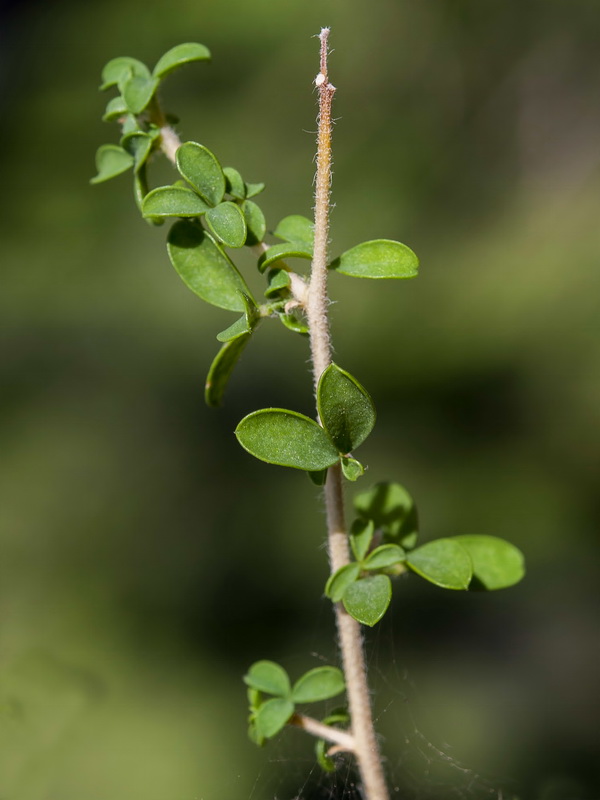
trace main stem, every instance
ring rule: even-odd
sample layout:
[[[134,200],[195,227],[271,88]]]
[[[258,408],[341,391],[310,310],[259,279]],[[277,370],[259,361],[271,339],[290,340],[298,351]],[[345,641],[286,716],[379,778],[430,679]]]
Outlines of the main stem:
[[[306,309],[310,333],[310,341],[315,387],[322,373],[331,362],[331,345],[328,306],[327,275],[331,177],[331,108],[335,87],[329,83],[327,64],[329,29],[323,28],[320,35],[320,71],[315,81],[319,91],[318,139],[314,228],[314,250]],[[361,777],[366,800],[389,800],[378,744],[374,728],[360,625],[345,610],[341,602],[334,604],[339,643],[345,676],[355,753]],[[350,555],[344,513],[341,470],[337,464],[328,470],[324,491],[326,506],[329,560],[332,572],[349,563]]]

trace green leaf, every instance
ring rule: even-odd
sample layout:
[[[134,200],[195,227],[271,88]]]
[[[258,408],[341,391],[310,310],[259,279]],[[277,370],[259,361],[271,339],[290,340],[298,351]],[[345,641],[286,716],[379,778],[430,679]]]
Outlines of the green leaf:
[[[308,335],[309,329],[305,321],[299,319],[294,314],[280,313],[278,315],[280,321],[285,327],[294,332],[303,335]]]
[[[485,590],[494,590],[509,587],[519,582],[525,575],[524,557],[521,551],[509,542],[496,537],[484,535],[461,535],[453,538],[469,552],[473,565],[473,577]],[[472,583],[470,588],[475,588]]]
[[[258,258],[258,267],[260,272],[264,272],[271,265],[281,260],[288,258],[299,258],[312,260],[312,249],[297,243],[285,243],[281,244],[273,245]]]
[[[195,217],[203,215],[209,208],[197,194],[190,189],[178,186],[162,186],[151,191],[144,198],[142,206],[142,212],[145,217]]]
[[[90,183],[95,184],[108,180],[126,171],[133,166],[134,160],[131,155],[117,145],[107,144],[99,147],[96,153],[96,165],[98,173],[95,177],[91,179]]]
[[[262,701],[262,694],[259,690],[252,687],[247,688],[247,696],[250,709],[254,711],[259,707]]]
[[[369,549],[374,533],[375,527],[372,520],[362,520],[358,519],[353,522],[350,533],[350,542],[352,550],[357,561],[363,561]]]
[[[339,455],[335,447],[322,427],[313,420],[297,412],[274,408],[268,408],[251,413],[238,424],[235,433],[242,447],[257,458],[273,464],[311,471],[321,470],[331,466],[338,461]]]
[[[204,45],[196,43],[184,43],[176,46],[164,53],[155,66],[152,74],[157,78],[162,78],[169,74],[181,66],[196,61],[208,61],[212,58],[210,52]]]
[[[120,145],[134,158],[134,169],[138,170],[147,160],[152,148],[153,143],[156,137],[143,131],[137,130],[126,134],[121,138]]]
[[[249,247],[263,241],[266,233],[266,223],[264,215],[261,209],[257,204],[250,200],[247,200],[242,203],[241,208],[244,215],[248,232],[246,243]]]
[[[133,114],[129,113],[125,116],[125,120],[121,122],[121,126],[122,134],[125,135],[139,130],[139,126],[137,118]]]
[[[406,554],[402,548],[394,544],[384,544],[373,550],[362,564],[363,569],[368,571],[384,569],[395,565],[404,562],[406,558]]]
[[[414,546],[418,530],[418,523],[416,507],[412,498],[405,488],[399,484],[391,482],[385,482],[377,484],[365,492],[358,494],[354,499],[354,507],[361,518],[373,520],[376,528],[382,529],[386,536],[397,541],[406,548]]]
[[[258,735],[267,739],[271,738],[282,730],[294,712],[294,705],[292,701],[281,698],[273,698],[262,704],[256,713],[254,722]]]
[[[339,602],[343,597],[348,587],[357,580],[360,573],[360,564],[356,562],[352,562],[341,567],[332,574],[330,576],[325,586],[325,594],[334,602]]]
[[[244,216],[238,205],[230,201],[225,201],[206,212],[206,222],[211,230],[218,239],[226,245],[233,248],[238,248],[243,246],[246,240],[247,229]]]
[[[279,295],[283,292],[288,292],[290,285],[290,277],[288,271],[281,269],[272,269],[268,275],[268,286],[265,292],[265,296],[268,298]]]
[[[292,698],[295,703],[306,703],[317,702],[334,697],[345,691],[345,684],[342,672],[337,668],[329,666],[324,666],[311,669],[298,679],[292,688]]]
[[[322,486],[326,483],[327,475],[327,468],[322,470],[314,471],[307,471],[307,474],[312,483],[318,486]]]
[[[308,250],[312,251],[314,243],[314,226],[312,221],[305,217],[300,215],[290,215],[281,220],[274,231],[275,236],[288,242],[306,244]]]
[[[318,413],[323,425],[335,443],[341,453],[349,453],[361,444],[367,437],[374,427],[376,416],[374,404],[367,392],[354,377],[334,364],[330,364],[323,372],[318,382],[317,395]]]
[[[237,199],[244,200],[246,196],[246,186],[240,173],[235,168],[229,167],[224,167],[223,170],[226,180],[226,192]]]
[[[244,315],[223,331],[217,335],[217,340],[223,342],[227,342],[245,335],[252,332],[253,329],[260,320],[260,317],[257,309],[253,302],[249,297],[245,296],[246,305]]]
[[[225,176],[219,162],[212,152],[205,147],[195,142],[186,142],[178,148],[176,155],[177,168],[182,176],[200,195],[209,205],[216,206],[222,201],[226,186]]]
[[[291,687],[289,677],[285,669],[280,665],[275,662],[267,660],[261,660],[252,664],[247,673],[243,679],[247,686],[259,691],[278,696],[286,697],[290,695]]]
[[[315,748],[317,760],[322,769],[327,772],[332,772],[336,770],[336,765],[333,759],[327,755],[327,750],[332,747],[332,744],[320,738],[316,743]],[[349,715],[345,712],[334,713],[328,716],[323,720],[323,724],[330,726],[341,725],[349,725]]]
[[[344,456],[341,460],[342,471],[347,480],[354,481],[363,476],[365,472],[364,466],[357,460],[348,456]]]
[[[158,81],[154,77],[138,74],[130,71],[121,77],[117,85],[130,112],[135,115],[139,114],[147,107],[151,100],[158,85]]]
[[[118,96],[110,99],[106,107],[105,112],[102,118],[103,121],[114,121],[126,115],[128,110],[124,100],[121,96]]]
[[[417,275],[419,263],[417,257],[412,250],[405,245],[391,240],[381,239],[362,243],[344,253],[330,264],[330,268],[346,275],[363,278],[411,278]]]
[[[265,184],[261,182],[257,183],[245,183],[246,191],[246,198],[248,199],[257,195],[261,193],[265,188]]]
[[[473,566],[468,551],[454,539],[442,538],[425,544],[410,552],[406,558],[406,565],[422,577],[440,587],[455,590],[467,590],[473,574]]]
[[[389,605],[391,598],[391,581],[386,575],[378,575],[356,581],[347,588],[343,598],[343,605],[348,613],[359,622],[372,627],[383,617]]]
[[[253,720],[252,720],[248,728],[248,737],[251,742],[261,747],[264,745],[265,741],[264,736],[260,735],[255,724]]]
[[[205,387],[205,403],[211,407],[218,407],[222,402],[225,390],[233,370],[242,353],[250,339],[251,334],[249,333],[229,341],[222,346],[212,363],[207,376]]]
[[[149,78],[150,73],[146,65],[136,59],[128,57],[117,57],[108,62],[105,66],[102,72],[102,81],[101,90],[105,90],[118,84],[122,79],[131,74]]]
[[[251,296],[250,291],[235,266],[207,232],[196,222],[181,220],[173,224],[168,237],[167,248],[171,262],[186,285],[203,300],[216,306],[229,310],[244,312],[246,307],[243,295]]]

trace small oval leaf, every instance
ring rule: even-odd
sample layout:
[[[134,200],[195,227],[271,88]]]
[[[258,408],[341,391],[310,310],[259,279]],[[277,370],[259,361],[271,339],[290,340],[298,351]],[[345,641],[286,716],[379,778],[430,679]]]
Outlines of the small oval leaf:
[[[384,239],[363,242],[344,253],[330,264],[330,268],[343,274],[356,277],[380,279],[387,278],[411,278],[416,276],[418,272],[419,261],[414,252],[405,245],[395,241]]]
[[[299,258],[312,260],[312,249],[301,244],[295,243],[285,243],[281,244],[273,245],[258,258],[258,267],[260,272],[264,272],[268,267],[277,262],[287,258]]]
[[[282,293],[289,293],[289,288],[291,283],[289,274],[286,270],[280,269],[274,269],[269,272],[268,279],[268,286],[264,293],[267,298],[280,295]]]
[[[185,220],[180,220],[173,225],[169,233],[167,247],[171,262],[186,285],[203,300],[216,306],[229,310],[245,312],[246,306],[243,294],[250,296],[250,291],[243,279],[231,261],[205,230],[198,223]]]
[[[341,567],[330,576],[325,586],[325,594],[334,602],[339,602],[343,597],[347,588],[358,579],[360,572],[360,564],[356,562],[352,562]]]
[[[177,168],[182,176],[200,195],[210,206],[217,206],[223,198],[226,186],[225,177],[219,162],[212,152],[205,147],[195,142],[186,142],[179,147],[176,154]]]
[[[324,371],[319,380],[317,391],[317,401],[319,416],[323,425],[335,443],[341,453],[349,453],[361,444],[371,432],[375,424],[376,414],[373,402],[368,393],[356,379],[347,372],[334,364],[330,364]]]
[[[210,51],[204,45],[196,43],[184,43],[176,46],[167,51],[159,60],[153,70],[153,75],[157,78],[162,78],[169,74],[181,66],[191,62],[200,61],[209,61],[211,57]]]
[[[261,182],[257,183],[245,183],[246,191],[246,198],[250,198],[255,196],[261,193],[265,188],[265,184]]]
[[[238,200],[244,200],[246,196],[246,186],[239,171],[231,167],[224,167],[223,170],[226,180],[226,192]]]
[[[274,232],[275,236],[288,242],[308,244],[308,250],[312,250],[314,242],[314,223],[309,219],[300,215],[291,215],[282,219],[277,226]]]
[[[270,408],[253,412],[240,421],[236,429],[235,433],[242,447],[258,459],[277,465],[291,467],[308,471],[317,471],[331,466],[339,460],[339,454],[323,428],[310,418],[296,412],[277,408]]]
[[[432,583],[443,588],[458,590],[467,590],[473,574],[473,567],[471,559],[466,549],[454,539],[443,538],[429,542],[410,552],[406,558],[406,565],[413,571]]]
[[[310,332],[307,323],[293,314],[279,313],[278,317],[280,321],[285,327],[293,332],[306,336]]]
[[[114,121],[124,116],[128,113],[128,110],[124,100],[121,96],[111,98],[106,107],[105,112],[102,118],[103,121]]]
[[[365,471],[363,464],[356,459],[344,455],[341,460],[341,465],[343,474],[346,479],[354,482],[364,475]]]
[[[254,717],[254,722],[258,735],[266,739],[272,738],[283,729],[294,712],[294,705],[292,701],[281,698],[274,698],[267,701],[260,706]]]
[[[257,204],[250,200],[246,200],[242,204],[241,208],[245,218],[248,234],[247,232],[246,245],[251,246],[256,245],[263,241],[266,233],[266,223],[264,215],[261,209]]]
[[[291,686],[288,674],[282,666],[269,660],[261,660],[251,665],[247,673],[243,679],[248,686],[256,690],[279,696],[288,696],[291,690]]]
[[[250,339],[251,333],[233,339],[224,344],[217,354],[210,367],[205,384],[205,403],[211,407],[218,407],[222,402],[225,390],[233,370],[242,353]]]
[[[348,613],[359,622],[372,627],[383,617],[391,601],[391,580],[383,574],[359,580],[349,586],[343,597],[343,605]]]
[[[108,62],[102,70],[102,81],[101,90],[105,90],[116,85],[123,79],[129,75],[138,75],[146,78],[150,78],[150,70],[140,61],[130,57],[116,57]]]
[[[230,201],[224,201],[215,207],[210,209],[206,214],[206,222],[211,230],[218,239],[226,245],[233,248],[238,248],[243,246],[246,240],[247,231],[245,218],[238,205]]]
[[[203,215],[210,208],[195,192],[190,189],[178,186],[162,186],[153,190],[145,196],[142,206],[142,212],[145,217],[195,217]]]
[[[525,575],[524,557],[521,551],[509,542],[496,537],[484,535],[461,535],[453,538],[467,550],[473,563],[473,577],[485,590],[495,590],[511,586],[519,582]]]
[[[365,560],[362,565],[363,569],[368,571],[383,569],[404,562],[406,558],[406,554],[402,548],[394,544],[384,544],[373,550]]]
[[[100,146],[96,153],[96,159],[97,175],[91,179],[90,183],[95,184],[108,180],[126,171],[132,167],[134,162],[133,157],[119,146],[110,144]]]
[[[134,169],[138,171],[147,160],[150,154],[154,140],[156,137],[143,131],[137,130],[126,134],[121,138],[120,145],[134,158]]]
[[[306,703],[322,701],[337,696],[345,690],[345,683],[341,669],[329,666],[324,666],[311,669],[297,680],[292,689],[292,698],[295,703]]]
[[[158,85],[158,81],[155,78],[129,72],[128,76],[119,80],[119,89],[130,112],[135,115],[139,114],[147,107],[151,100]]]
[[[362,561],[365,557],[369,549],[374,533],[375,527],[372,520],[355,520],[352,525],[350,533],[350,542],[352,550],[357,561]]]

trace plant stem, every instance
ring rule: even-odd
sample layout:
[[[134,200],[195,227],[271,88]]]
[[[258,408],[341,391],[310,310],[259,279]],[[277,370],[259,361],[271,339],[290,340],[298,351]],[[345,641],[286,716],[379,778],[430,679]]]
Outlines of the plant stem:
[[[320,35],[320,71],[315,81],[319,91],[318,139],[314,228],[314,250],[306,309],[309,328],[315,391],[322,372],[331,362],[331,345],[328,309],[327,273],[331,179],[331,108],[335,87],[329,83],[327,64],[329,28],[323,28]],[[355,753],[363,785],[365,800],[389,800],[373,721],[360,626],[345,610],[341,602],[334,604],[339,643],[346,683]],[[351,561],[344,515],[341,467],[337,465],[329,469],[324,491],[327,517],[329,562],[332,573]]]
[[[352,735],[346,731],[322,723],[317,720],[302,714],[294,714],[288,722],[288,724],[301,728],[314,736],[331,742],[337,745],[336,752],[354,752],[355,746],[354,740]]]

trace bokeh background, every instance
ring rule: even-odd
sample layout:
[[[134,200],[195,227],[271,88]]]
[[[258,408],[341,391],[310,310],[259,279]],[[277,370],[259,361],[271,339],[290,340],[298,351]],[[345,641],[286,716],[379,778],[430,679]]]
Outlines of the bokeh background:
[[[164,228],[151,229],[138,217],[127,176],[91,188],[95,147],[118,139],[116,127],[99,121],[107,98],[97,92],[102,64],[118,54],[153,62],[174,43],[200,40],[214,52],[212,65],[192,65],[167,79],[164,106],[181,117],[181,135],[204,143],[250,180],[268,183],[261,201],[271,227],[286,213],[311,214],[317,40],[321,25],[332,25],[331,77],[336,86],[334,252],[369,238],[397,238],[413,247],[423,263],[418,280],[391,285],[332,276],[335,357],[370,389],[379,410],[378,426],[360,456],[371,468],[360,489],[385,478],[403,482],[418,500],[424,539],[464,532],[506,536],[527,554],[528,577],[519,587],[491,595],[444,592],[413,577],[399,583],[388,618],[367,638],[375,705],[394,796],[402,798],[519,798],[523,800],[599,800],[597,559],[600,378],[599,283],[600,230],[600,9],[597,0],[215,0],[23,2],[2,9],[0,68],[3,116],[0,326],[0,797],[12,800],[269,800],[356,797],[352,777],[343,766],[335,778],[323,778],[315,767],[312,743],[296,731],[261,751],[246,741],[243,672],[256,657],[278,659],[294,674],[336,657],[330,608],[321,591],[327,576],[323,515],[317,491],[303,475],[255,462],[237,446],[231,431],[243,414],[268,404],[312,412],[306,341],[274,325],[264,325],[241,361],[222,411],[203,406],[203,379],[230,315],[204,305],[184,287],[165,257]],[[158,165],[151,176],[159,184],[170,172]]]

